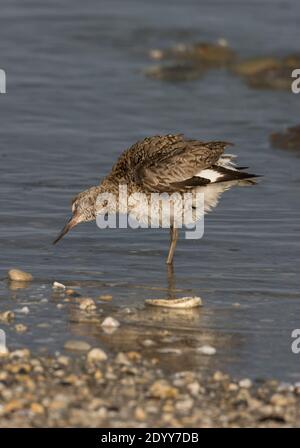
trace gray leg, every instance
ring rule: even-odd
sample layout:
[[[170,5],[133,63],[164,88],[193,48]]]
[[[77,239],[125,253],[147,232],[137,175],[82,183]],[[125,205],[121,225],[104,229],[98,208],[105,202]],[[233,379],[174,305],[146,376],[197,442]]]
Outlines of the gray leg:
[[[174,268],[173,264],[168,264],[167,267],[167,274],[168,292],[168,298],[170,299],[174,299],[175,297],[175,285],[174,272]]]
[[[168,264],[172,264],[177,241],[179,232],[178,233],[178,229],[172,226],[170,228],[170,246],[168,255],[166,263]]]

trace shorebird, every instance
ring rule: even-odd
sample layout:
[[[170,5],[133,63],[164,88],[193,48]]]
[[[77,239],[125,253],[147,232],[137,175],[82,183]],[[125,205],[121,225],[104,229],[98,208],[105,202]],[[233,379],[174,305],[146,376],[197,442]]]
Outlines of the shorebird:
[[[175,135],[153,136],[137,142],[128,149],[123,152],[109,173],[98,186],[94,186],[78,194],[72,201],[72,215],[54,242],[56,243],[71,229],[82,222],[87,222],[95,220],[97,216],[106,214],[110,211],[107,199],[100,199],[106,194],[114,194],[117,198],[117,202],[114,212],[123,213],[123,206],[120,199],[118,203],[120,185],[126,185],[128,195],[139,193],[149,196],[154,193],[166,193],[170,195],[175,193],[181,197],[186,193],[202,192],[204,197],[204,214],[216,206],[222,193],[235,185],[253,184],[256,176],[243,171],[246,167],[237,167],[233,161],[235,156],[230,154],[223,154],[226,147],[232,143],[219,141],[205,142],[187,139],[181,134]],[[170,226],[170,246],[166,264],[172,264],[178,236],[178,229],[174,214]],[[148,217],[143,203],[138,211]]]

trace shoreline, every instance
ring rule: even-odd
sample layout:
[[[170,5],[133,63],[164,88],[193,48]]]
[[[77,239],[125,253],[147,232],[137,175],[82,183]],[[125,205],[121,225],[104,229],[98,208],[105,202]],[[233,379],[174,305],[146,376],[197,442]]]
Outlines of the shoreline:
[[[300,385],[281,384],[274,380],[254,382],[248,379],[237,381],[228,375],[218,371],[205,375],[195,371],[183,370],[171,373],[162,368],[157,358],[147,358],[139,351],[120,352],[113,356],[107,356],[105,352],[98,349],[79,354],[74,357],[58,354],[54,356],[34,356],[26,349],[14,351],[0,358],[0,427],[105,427],[110,428],[127,427],[299,427],[300,399]]]

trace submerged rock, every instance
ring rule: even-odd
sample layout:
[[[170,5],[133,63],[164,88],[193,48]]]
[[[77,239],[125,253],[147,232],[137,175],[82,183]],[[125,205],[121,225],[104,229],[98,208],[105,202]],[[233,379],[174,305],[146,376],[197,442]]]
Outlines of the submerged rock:
[[[29,282],[33,280],[33,276],[29,273],[22,271],[18,269],[10,269],[8,272],[8,276],[9,280],[19,282]]]
[[[229,47],[225,39],[221,39],[216,43],[210,43],[200,42],[192,44],[178,44],[168,49],[154,49],[150,51],[149,55],[152,59],[159,60],[173,59],[182,60],[189,60],[206,65],[221,66],[232,62],[236,56],[235,52]]]
[[[96,306],[94,300],[90,298],[83,298],[85,299],[81,299],[79,307],[81,310],[90,311],[95,310],[96,308]]]
[[[77,351],[87,351],[91,348],[89,344],[87,342],[79,340],[70,340],[65,343],[64,347],[66,350]]]
[[[15,325],[15,329],[17,333],[22,333],[27,331],[27,326],[21,323]]]
[[[99,298],[99,300],[104,301],[111,301],[113,298],[113,296],[109,294],[103,294],[105,295],[100,295]]]
[[[270,141],[273,146],[278,148],[296,150],[300,150],[300,125],[297,126],[288,128],[287,129],[287,130],[283,132],[275,132],[270,135]]]
[[[266,70],[279,68],[283,65],[279,58],[271,57],[258,57],[256,58],[252,58],[241,61],[234,64],[231,69],[235,73],[242,76],[252,76],[262,72]]]
[[[283,59],[283,65],[293,70],[294,69],[300,69],[300,54],[290,54]]]
[[[234,51],[226,44],[222,44],[218,43],[214,44],[210,43],[198,43],[190,45],[183,45],[177,46],[175,51],[177,57],[188,59],[192,59],[197,60],[203,63],[211,65],[225,65],[231,62],[235,59],[236,55]]]
[[[295,54],[293,55],[289,55],[284,58],[280,58],[268,56],[264,57],[253,58],[238,62],[232,65],[231,70],[236,74],[242,76],[250,87],[261,89],[273,89],[290,90],[292,82],[291,75],[293,69],[300,68],[300,55]]]
[[[286,67],[280,67],[274,68],[267,69],[255,75],[247,77],[247,84],[251,87],[259,89],[272,89],[287,90],[291,90],[291,86],[292,82],[291,77],[291,69]]]
[[[150,67],[144,71],[145,75],[151,78],[156,79],[168,81],[183,81],[194,80],[199,78],[203,76],[205,72],[205,70],[196,66],[197,65],[189,64],[177,63],[179,64],[159,65]]]

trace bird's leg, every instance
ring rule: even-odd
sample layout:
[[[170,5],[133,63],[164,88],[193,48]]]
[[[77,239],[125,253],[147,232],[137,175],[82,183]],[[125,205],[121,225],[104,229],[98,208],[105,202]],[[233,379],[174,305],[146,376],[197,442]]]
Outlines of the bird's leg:
[[[174,292],[175,290],[174,272],[174,268],[173,264],[168,264],[167,267],[167,273],[168,291],[168,297],[169,299],[173,299],[175,296]]]
[[[170,244],[169,251],[166,263],[168,264],[172,264],[177,241],[178,237],[178,229],[172,225],[170,228]]]

